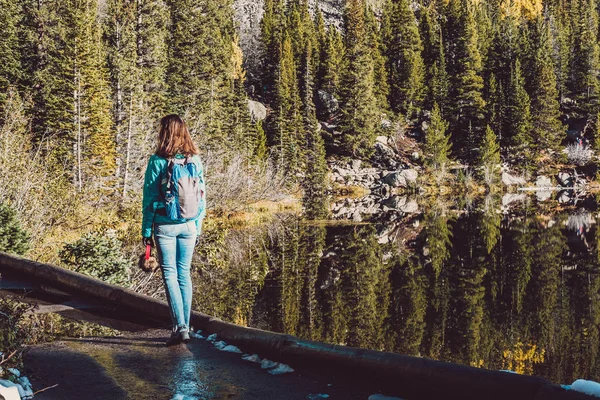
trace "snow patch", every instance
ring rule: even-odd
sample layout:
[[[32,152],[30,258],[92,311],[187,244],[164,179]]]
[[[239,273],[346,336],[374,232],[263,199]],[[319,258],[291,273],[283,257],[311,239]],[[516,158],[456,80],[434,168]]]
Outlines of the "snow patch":
[[[246,361],[257,363],[261,363],[261,359],[260,358],[257,354],[252,354],[254,355],[248,355],[242,356],[242,359]]]
[[[571,390],[572,390],[596,397],[600,397],[600,383],[581,379],[577,379],[571,386]]]

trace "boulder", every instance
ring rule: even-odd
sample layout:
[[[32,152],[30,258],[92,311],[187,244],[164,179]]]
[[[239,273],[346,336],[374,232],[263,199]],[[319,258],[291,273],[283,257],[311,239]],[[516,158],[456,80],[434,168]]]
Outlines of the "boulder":
[[[502,175],[502,181],[505,185],[509,186],[516,185],[522,185],[526,184],[526,180],[524,178],[520,177],[516,177],[511,175],[507,172],[503,172]]]
[[[503,196],[502,201],[502,206],[506,206],[512,203],[525,201],[528,197],[526,195],[522,193],[518,194],[510,194],[508,193]]]
[[[250,100],[248,100],[248,109],[251,115],[252,119],[256,122],[265,120],[267,115],[267,110],[265,106],[261,103],[256,101]]]
[[[386,136],[377,136],[376,139],[376,143],[381,143],[387,146],[389,145],[388,137]]]
[[[409,184],[415,184],[417,180],[418,176],[418,172],[416,170],[412,169],[407,169],[402,171],[401,170],[401,174],[405,179],[408,185]]]
[[[399,164],[396,158],[396,154],[392,148],[380,142],[375,142],[375,150],[374,160],[380,164],[384,166],[389,168],[396,169]]]
[[[384,177],[383,182],[388,185],[392,187],[407,187],[408,185],[406,178],[402,175],[402,171],[398,171],[400,172],[393,172]]]
[[[351,167],[353,171],[359,171],[361,166],[362,161],[358,159],[353,159],[351,162]]]

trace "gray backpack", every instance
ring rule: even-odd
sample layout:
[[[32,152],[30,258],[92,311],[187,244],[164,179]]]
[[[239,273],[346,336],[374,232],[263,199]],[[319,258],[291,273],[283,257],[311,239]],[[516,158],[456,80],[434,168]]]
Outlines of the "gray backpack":
[[[198,218],[202,212],[204,207],[204,183],[201,178],[201,172],[190,156],[185,158],[172,158],[168,159],[167,175],[167,188],[165,194],[165,205],[167,217],[172,220],[177,221],[185,221]]]

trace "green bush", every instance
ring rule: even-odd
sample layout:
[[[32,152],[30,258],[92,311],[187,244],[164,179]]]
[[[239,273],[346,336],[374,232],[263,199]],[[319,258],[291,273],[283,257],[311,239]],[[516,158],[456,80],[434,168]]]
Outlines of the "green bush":
[[[22,255],[29,250],[29,234],[21,228],[19,221],[17,220],[16,213],[11,207],[4,203],[0,203],[0,251]]]
[[[59,252],[59,256],[63,264],[76,271],[102,280],[108,283],[114,284],[125,285],[129,282],[129,261],[121,254],[121,243],[117,238],[107,235],[88,233],[75,242],[65,245],[63,249]]]

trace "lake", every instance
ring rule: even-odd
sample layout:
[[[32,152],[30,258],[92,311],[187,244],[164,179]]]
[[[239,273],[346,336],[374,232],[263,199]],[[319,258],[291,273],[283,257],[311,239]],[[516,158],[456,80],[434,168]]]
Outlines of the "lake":
[[[598,214],[595,200],[589,197],[569,206],[528,198],[514,205],[507,205],[507,199],[489,197],[457,206],[440,200],[414,199],[419,208],[410,213],[388,211],[365,222],[339,221],[318,222],[304,221],[294,215],[279,215],[268,225],[249,229],[207,232],[218,245],[195,261],[195,309],[240,324],[330,343],[399,353],[493,369],[508,369],[520,373],[544,376],[557,383],[569,383],[578,378],[598,380],[600,376],[600,263],[600,232],[597,228]]]

